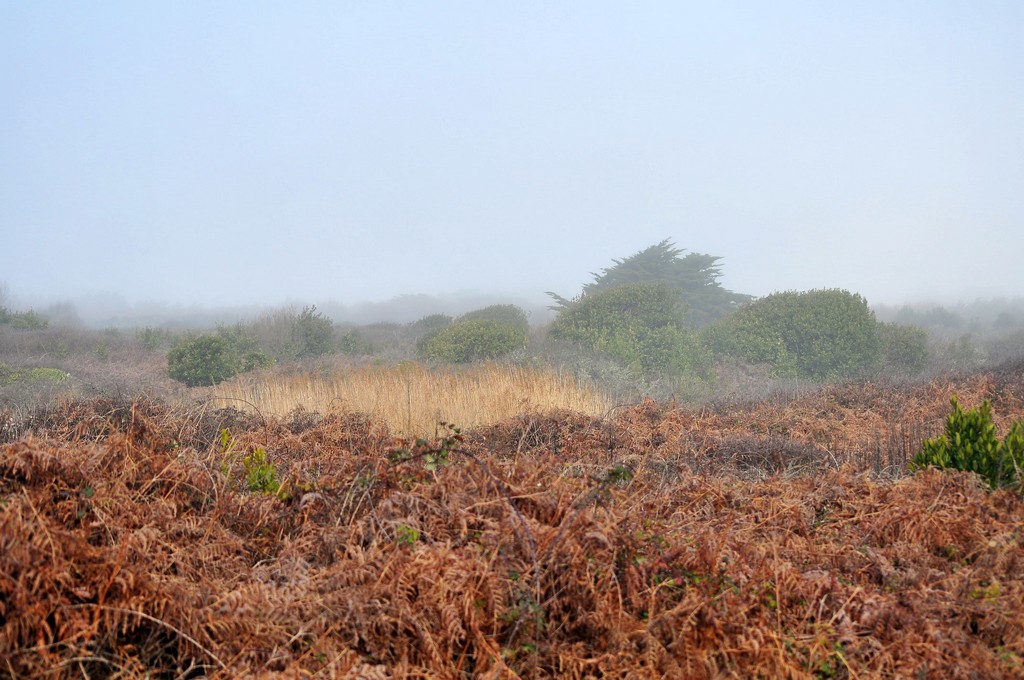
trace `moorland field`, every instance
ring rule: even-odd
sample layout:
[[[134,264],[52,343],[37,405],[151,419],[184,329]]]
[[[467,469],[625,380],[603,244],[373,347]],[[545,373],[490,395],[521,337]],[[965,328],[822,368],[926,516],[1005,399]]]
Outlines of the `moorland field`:
[[[1024,677],[1024,503],[1015,489],[992,490],[977,474],[910,466],[924,440],[941,434],[954,395],[966,409],[989,402],[1000,437],[1024,414],[1024,360],[1018,357],[967,366],[937,366],[912,378],[880,373],[842,381],[769,380],[752,366],[719,366],[719,390],[699,400],[679,400],[600,384],[552,362],[505,361],[446,366],[399,358],[328,355],[257,369],[211,386],[186,387],[168,377],[170,341],[149,329],[136,335],[51,329],[2,329],[3,398],[0,402],[0,677],[352,677],[979,678]]]

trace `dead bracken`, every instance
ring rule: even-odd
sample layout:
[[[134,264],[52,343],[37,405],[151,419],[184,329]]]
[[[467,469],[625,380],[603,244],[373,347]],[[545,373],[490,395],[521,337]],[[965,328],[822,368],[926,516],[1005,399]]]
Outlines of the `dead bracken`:
[[[567,412],[528,414],[463,433],[449,426],[432,442],[396,438],[384,423],[346,411],[263,419],[229,410],[198,413],[145,400],[67,401],[13,426],[0,454],[0,676],[21,677],[581,677],[1024,677],[1024,502],[1010,490],[993,491],[969,473],[905,470],[914,437],[936,435],[954,392],[966,406],[992,398],[995,412],[1012,419],[1024,412],[1024,371],[1010,369],[901,387],[866,384],[824,387],[783,401],[692,407],[650,401],[616,410],[606,420]],[[271,493],[247,487],[245,463],[260,449],[278,484]]]

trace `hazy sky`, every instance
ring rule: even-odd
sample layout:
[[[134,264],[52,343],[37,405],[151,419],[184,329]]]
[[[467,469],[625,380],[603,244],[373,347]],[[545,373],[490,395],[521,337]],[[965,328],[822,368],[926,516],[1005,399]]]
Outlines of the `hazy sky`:
[[[1024,1],[865,1],[851,2],[382,2],[0,2],[0,279],[16,299],[62,300],[88,293],[117,292],[128,300],[211,305],[380,300],[404,293],[553,290],[571,296],[600,268],[667,237],[683,249],[722,256],[723,286],[752,295],[835,286],[861,293],[874,303],[1024,294]]]

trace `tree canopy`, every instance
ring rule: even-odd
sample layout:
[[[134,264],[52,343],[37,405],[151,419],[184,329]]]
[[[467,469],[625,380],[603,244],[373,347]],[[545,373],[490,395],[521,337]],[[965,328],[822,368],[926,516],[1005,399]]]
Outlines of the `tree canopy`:
[[[594,280],[584,285],[581,296],[577,300],[593,293],[626,284],[661,284],[677,292],[687,311],[687,324],[694,326],[703,326],[725,316],[751,297],[729,291],[723,288],[718,280],[721,275],[719,264],[720,257],[697,253],[688,253],[676,247],[668,238],[658,243],[625,258],[613,260],[614,265],[593,274]],[[558,303],[556,309],[563,309],[574,303],[553,293],[549,293]]]
[[[552,337],[572,342],[607,355],[640,373],[660,372],[672,376],[687,376],[703,373],[709,364],[708,358],[698,345],[695,335],[684,327],[685,305],[674,290],[662,284],[629,283],[589,293],[560,312],[551,329]]]

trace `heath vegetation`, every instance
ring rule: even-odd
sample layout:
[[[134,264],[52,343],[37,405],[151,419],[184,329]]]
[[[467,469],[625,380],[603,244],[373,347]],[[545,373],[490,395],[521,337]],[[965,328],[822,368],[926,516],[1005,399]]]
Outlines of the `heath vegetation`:
[[[311,305],[268,311],[253,319],[205,328],[86,329],[70,315],[0,308],[0,677],[795,677],[1024,677],[1024,504],[1021,497],[1024,442],[1024,314],[1015,302],[978,309],[872,309],[861,295],[845,290],[784,291],[757,300],[722,288],[717,257],[683,252],[666,240],[603,269],[571,299],[552,293],[554,320],[530,326],[528,313],[513,305],[491,305],[455,316],[427,311],[413,323],[338,324]]]

